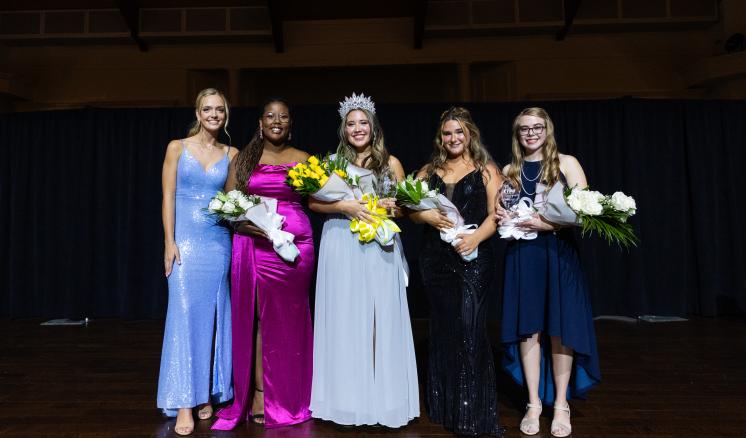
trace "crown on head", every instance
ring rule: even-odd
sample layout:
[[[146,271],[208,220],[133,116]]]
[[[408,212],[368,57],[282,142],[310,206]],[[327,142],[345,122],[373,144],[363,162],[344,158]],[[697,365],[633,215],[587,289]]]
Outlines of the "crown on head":
[[[339,112],[340,116],[343,120],[350,111],[358,109],[364,109],[374,114],[375,114],[375,105],[370,96],[366,96],[362,93],[358,96],[353,92],[352,97],[347,97],[340,103]]]

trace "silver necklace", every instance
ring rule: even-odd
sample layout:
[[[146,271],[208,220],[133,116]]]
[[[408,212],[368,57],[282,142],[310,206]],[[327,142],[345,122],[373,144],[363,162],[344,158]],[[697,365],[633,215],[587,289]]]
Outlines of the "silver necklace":
[[[521,174],[524,179],[528,182],[533,182],[538,180],[542,173],[543,169],[543,164],[542,164],[539,169],[536,176],[532,179],[530,178],[525,174],[523,164],[521,167]],[[533,195],[537,192],[535,188],[534,191],[529,193],[524,186],[523,191],[528,195]]]

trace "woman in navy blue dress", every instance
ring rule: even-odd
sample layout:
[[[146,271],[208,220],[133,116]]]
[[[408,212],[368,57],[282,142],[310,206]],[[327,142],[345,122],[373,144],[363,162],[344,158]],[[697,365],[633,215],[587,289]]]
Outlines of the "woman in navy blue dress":
[[[520,224],[523,229],[539,232],[535,240],[515,240],[508,243],[505,260],[505,273],[501,336],[505,353],[503,366],[516,381],[527,386],[529,403],[519,427],[524,434],[534,435],[539,432],[539,419],[543,404],[554,404],[551,434],[558,437],[565,437],[571,434],[570,411],[567,397],[582,397],[589,388],[600,381],[600,374],[591,306],[571,229],[558,227],[537,214]],[[537,183],[541,182],[549,187],[558,183],[570,186],[587,187],[587,182],[582,168],[575,157],[558,153],[552,120],[543,108],[527,108],[518,115],[513,123],[512,162],[504,168],[504,175],[514,188],[520,188],[521,197],[534,198]],[[510,214],[496,202],[496,218],[501,222],[509,219]]]

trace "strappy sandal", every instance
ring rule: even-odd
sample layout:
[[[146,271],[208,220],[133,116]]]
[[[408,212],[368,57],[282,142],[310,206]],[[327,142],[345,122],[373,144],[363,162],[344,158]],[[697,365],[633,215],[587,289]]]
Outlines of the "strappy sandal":
[[[263,412],[262,413],[254,414],[252,412],[252,422],[256,424],[264,425],[265,423],[265,416]],[[255,389],[255,393],[258,392],[263,393],[263,389]]]
[[[198,410],[197,415],[200,421],[201,420],[208,420],[212,417],[214,412],[213,411],[212,405],[208,403]]]
[[[571,423],[553,419],[551,423],[551,435],[559,438],[563,438],[569,436],[572,432],[572,428]],[[564,407],[555,405],[554,410],[562,411],[567,413],[569,421],[570,415],[570,408],[568,403]]]
[[[520,423],[519,428],[522,433],[529,436],[538,434],[540,427],[540,423],[539,418],[541,414],[542,410],[542,403],[534,404],[528,403],[526,406],[526,413]],[[539,409],[539,417],[535,418],[527,418],[528,410],[531,409]]]

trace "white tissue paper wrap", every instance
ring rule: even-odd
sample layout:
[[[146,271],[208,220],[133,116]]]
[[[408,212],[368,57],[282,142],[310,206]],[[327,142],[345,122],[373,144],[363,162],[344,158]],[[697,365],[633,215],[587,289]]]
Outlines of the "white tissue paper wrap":
[[[463,218],[458,210],[452,202],[447,197],[442,194],[438,194],[437,199],[438,209],[446,215],[450,221],[454,223],[454,227],[440,231],[440,236],[443,241],[449,243],[455,247],[462,239],[455,237],[459,234],[473,234],[478,227],[476,224],[465,224]],[[471,261],[477,258],[478,254],[478,248],[476,248],[470,253],[465,255],[461,254],[461,258],[465,261]]]
[[[414,211],[421,211],[431,209],[435,209],[441,207],[437,196],[433,196],[435,197],[430,197],[422,198],[418,204],[404,204],[405,207]]]
[[[547,220],[552,223],[565,226],[570,225],[579,225],[580,222],[576,213],[569,206],[564,196],[565,185],[557,181],[548,191],[546,185],[540,183],[536,185],[536,200],[534,205],[539,214]]]
[[[343,200],[352,200],[361,198],[362,194],[358,188],[352,187],[336,173],[332,173],[326,183],[316,192],[310,195],[314,198],[324,202],[333,202]]]
[[[526,240],[534,240],[538,235],[536,231],[530,231],[524,230],[516,226],[519,223],[530,219],[536,211],[534,208],[534,203],[530,198],[524,197],[519,200],[519,202],[510,211],[516,214],[514,217],[506,223],[499,227],[498,232],[501,238],[511,240],[517,240],[521,239]]]
[[[248,220],[267,234],[268,238],[272,243],[275,251],[282,259],[289,262],[293,262],[300,253],[294,242],[294,234],[281,230],[285,220],[284,216],[277,213],[277,199],[261,197],[262,202],[248,209],[242,216],[246,220]]]

